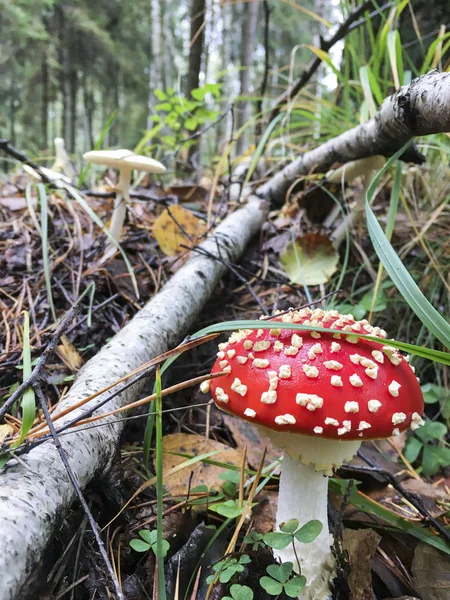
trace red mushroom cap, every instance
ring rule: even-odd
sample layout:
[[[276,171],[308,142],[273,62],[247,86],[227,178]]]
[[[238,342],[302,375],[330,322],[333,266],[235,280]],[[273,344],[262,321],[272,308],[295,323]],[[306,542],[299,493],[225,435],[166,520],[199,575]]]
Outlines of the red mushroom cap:
[[[356,322],[352,315],[340,315],[337,310],[301,309],[271,319],[274,328],[234,332],[226,343],[219,345],[218,358],[211,372],[229,371],[226,375],[210,381],[210,389],[217,406],[222,410],[271,429],[341,440],[376,439],[389,437],[409,428],[415,429],[422,424],[423,396],[414,371],[405,358],[393,347],[358,338],[358,334],[375,336],[383,339],[387,334],[378,327],[373,327],[365,320]],[[276,329],[276,321],[288,322],[338,330],[342,333],[284,329]]]

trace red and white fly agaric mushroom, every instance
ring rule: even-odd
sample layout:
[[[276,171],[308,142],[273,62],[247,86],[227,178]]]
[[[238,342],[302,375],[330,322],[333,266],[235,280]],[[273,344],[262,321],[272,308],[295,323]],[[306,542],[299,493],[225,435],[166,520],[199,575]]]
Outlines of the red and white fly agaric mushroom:
[[[412,366],[395,348],[358,337],[366,334],[382,339],[387,335],[378,327],[372,327],[367,320],[356,321],[352,315],[342,315],[337,311],[306,308],[271,318],[271,329],[245,330],[234,332],[226,343],[221,344],[212,374],[224,370],[227,374],[202,385],[203,391],[210,390],[217,406],[221,409],[263,427],[275,444],[285,450],[281,475],[277,519],[277,525],[295,518],[302,524],[315,518],[323,524],[322,532],[311,545],[296,544],[302,574],[306,576],[307,584],[299,598],[311,600],[324,600],[330,597],[329,583],[333,579],[335,568],[327,517],[327,475],[355,455],[362,440],[386,438],[397,435],[408,428],[415,429],[422,424],[423,396]],[[277,329],[277,321],[313,326],[318,330]],[[275,552],[282,561],[297,563],[292,546]],[[324,328],[333,329],[335,333],[319,331]]]

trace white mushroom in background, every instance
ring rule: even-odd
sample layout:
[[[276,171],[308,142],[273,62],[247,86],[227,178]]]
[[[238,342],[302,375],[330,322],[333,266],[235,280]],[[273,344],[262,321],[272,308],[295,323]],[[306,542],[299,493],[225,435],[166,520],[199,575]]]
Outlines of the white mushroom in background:
[[[123,149],[117,150],[107,150],[91,151],[84,154],[83,157],[86,161],[97,164],[118,169],[119,171],[119,180],[116,187],[117,191],[112,219],[110,227],[110,234],[116,241],[120,241],[121,234],[126,214],[127,205],[130,201],[129,188],[130,190],[131,173],[133,169],[151,173],[163,173],[167,170],[161,163],[149,157],[137,155],[129,150]]]

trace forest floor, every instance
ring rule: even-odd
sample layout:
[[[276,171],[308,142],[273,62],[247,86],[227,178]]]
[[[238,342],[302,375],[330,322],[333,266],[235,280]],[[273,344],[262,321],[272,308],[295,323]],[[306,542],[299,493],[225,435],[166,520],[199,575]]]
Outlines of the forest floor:
[[[146,179],[135,191],[122,244],[135,273],[139,294],[137,298],[126,264],[120,254],[104,261],[106,240],[80,205],[51,190],[46,195],[48,218],[48,264],[43,251],[42,205],[24,173],[4,178],[0,191],[0,307],[3,325],[0,337],[0,398],[5,399],[16,389],[22,367],[23,330],[21,312],[27,310],[30,316],[30,342],[34,361],[40,356],[52,332],[52,310],[60,318],[90,285],[81,303],[81,310],[49,359],[41,381],[45,395],[53,406],[66,392],[79,369],[151,299],[184,261],[204,232],[211,180],[158,188]],[[449,525],[450,472],[448,467],[427,478],[403,456],[407,433],[392,440],[362,443],[363,454],[376,466],[370,469],[360,457],[345,465],[330,483],[330,518],[338,550],[339,575],[335,582],[335,598],[360,600],[398,598],[449,599],[448,571],[450,548],[436,533],[433,522]],[[213,573],[212,565],[222,560],[237,520],[213,509],[219,498],[235,500],[248,489],[249,478],[257,472],[265,448],[265,466],[275,465],[281,453],[255,428],[221,413],[198,388],[188,387],[164,398],[163,423],[164,474],[173,469],[165,478],[163,533],[170,546],[165,563],[167,598],[219,599],[230,593],[226,576],[211,587],[205,579]],[[141,407],[128,417],[115,467],[102,479],[91,484],[84,494],[105,538],[113,566],[127,600],[157,598],[155,581],[156,563],[150,533],[156,529],[156,491],[152,484],[140,489],[154,474],[153,450],[146,466],[143,443],[149,406]],[[326,233],[317,224],[323,211],[331,210],[326,194],[314,190],[272,214],[259,239],[253,241],[239,264],[232,265],[201,313],[193,332],[209,324],[238,319],[258,319],[264,307],[267,314],[309,303],[301,287],[291,283],[279,263],[280,252],[289,239],[292,221],[300,223],[312,246],[322,246]],[[41,598],[50,599],[110,598],[104,567],[81,507],[75,503],[61,525],[43,560]],[[250,586],[256,599],[274,598],[258,584],[268,565],[275,562],[268,548],[254,546],[247,536],[253,531],[264,535],[274,528],[279,472],[273,468],[255,499],[256,505],[242,531],[232,559],[245,554],[251,556],[251,569],[243,563],[230,574],[230,582]],[[352,232],[353,243],[342,288],[335,291],[341,303],[353,302],[350,291],[357,270],[361,290],[373,281],[370,266],[371,249],[363,226]],[[183,354],[163,377],[163,388],[209,372],[216,355],[217,339]],[[84,195],[94,211],[105,223],[112,212],[112,188],[107,183]],[[399,298],[377,316],[380,325],[393,335],[402,305]],[[212,208],[225,214],[227,184],[218,187]],[[177,470],[187,458],[215,451],[214,457]],[[403,222],[397,232],[399,246],[411,239],[411,228]],[[317,304],[329,289],[320,284],[309,288]],[[8,422],[13,429],[20,424],[17,406]],[[151,393],[154,381],[148,381],[142,397]],[[386,208],[381,194],[378,209],[382,215]],[[51,276],[51,301],[45,284]],[[350,479],[359,482],[357,490],[349,487]],[[446,555],[435,549],[447,547]]]

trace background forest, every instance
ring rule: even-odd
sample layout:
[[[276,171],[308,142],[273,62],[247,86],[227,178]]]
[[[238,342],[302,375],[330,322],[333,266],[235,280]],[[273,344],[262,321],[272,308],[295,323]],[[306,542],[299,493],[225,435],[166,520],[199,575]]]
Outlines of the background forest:
[[[0,600],[150,600],[449,600],[450,544],[450,1],[446,0],[0,0],[0,459]]]
[[[68,151],[78,155],[93,148],[109,118],[113,120],[104,140],[104,146],[135,147],[155,123],[151,118],[162,114],[156,90],[173,90],[178,97],[190,98],[191,90],[209,84],[223,84],[213,103],[209,96],[208,107],[221,114],[242,97],[250,101],[237,106],[235,130],[246,123],[250,115],[268,109],[313,56],[314,47],[320,47],[320,36],[327,39],[356,3],[321,0],[292,1],[280,0],[242,2],[199,0],[175,2],[154,0],[119,1],[1,0],[0,43],[0,133],[14,144],[42,157],[53,155],[52,141],[56,137],[64,137]],[[413,74],[421,69],[427,50],[449,18],[447,0],[433,0],[432,11],[425,0],[412,0],[400,15],[399,32]],[[350,80],[360,81],[359,67],[373,58],[373,43],[367,30],[361,29],[348,37],[347,52],[338,47],[332,55],[333,66]],[[231,127],[228,117],[210,135],[210,148],[219,149]],[[330,99],[338,91],[336,77],[327,77],[325,88],[309,89],[311,96],[320,92]],[[372,17],[372,28],[375,33],[395,2],[380,4],[380,13]],[[346,100],[344,106],[349,122],[340,122],[342,129],[353,123],[355,112]],[[347,92],[356,107],[362,90],[353,84]],[[322,135],[335,134],[337,130],[326,127]],[[332,73],[331,64],[319,77]]]

